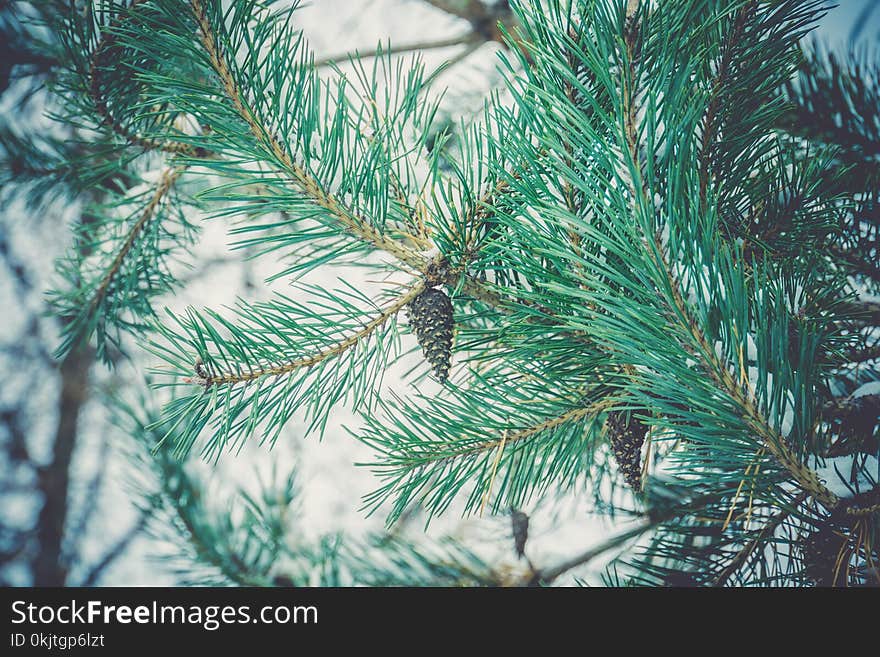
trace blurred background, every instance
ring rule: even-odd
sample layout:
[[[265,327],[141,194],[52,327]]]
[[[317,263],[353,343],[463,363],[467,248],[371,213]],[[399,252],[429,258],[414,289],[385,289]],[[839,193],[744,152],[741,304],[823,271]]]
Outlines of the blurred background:
[[[52,354],[59,341],[59,325],[46,311],[45,294],[55,279],[55,262],[69,248],[70,225],[81,220],[91,199],[74,198],[39,184],[40,144],[49,138],[64,140],[67,128],[51,121],[52,99],[42,85],[60,63],[42,55],[33,40],[52,37],[30,22],[52,3],[0,1],[0,130],[3,174],[0,195],[0,505],[0,583],[7,585],[165,585],[188,581],[182,570],[186,551],[157,511],[155,483],[144,475],[143,450],[114,418],[106,399],[136,393],[147,376],[151,357],[135,349],[111,370],[96,362],[91,350],[76,350],[59,362]],[[501,83],[496,67],[500,36],[496,23],[512,21],[506,1],[452,0],[315,0],[301,6],[296,18],[322,65],[357,51],[367,53],[388,42],[404,56],[419,51],[429,69],[450,62],[434,89],[445,90],[441,119],[449,124],[476,115],[487,95]],[[293,422],[273,447],[250,444],[237,455],[227,455],[217,464],[194,463],[202,496],[222,510],[238,489],[256,494],[266,482],[296,470],[298,490],[295,526],[287,530],[301,541],[320,541],[322,537],[384,531],[382,511],[368,517],[360,510],[362,497],[380,485],[367,469],[354,464],[371,461],[371,453],[344,430],[357,426],[357,419],[340,409],[334,413],[323,440],[302,437],[304,426]],[[228,249],[224,227],[208,222],[193,254],[183,290],[164,302],[176,311],[191,305],[220,308],[239,297],[257,302],[285,283],[264,284],[274,267],[263,259],[248,261]],[[615,528],[614,520],[589,513],[589,496],[562,504],[537,502],[527,511],[531,517],[529,559],[540,565],[583,549]],[[821,47],[840,53],[858,49],[876,61],[880,22],[880,1],[842,0],[832,7],[812,37]],[[517,567],[509,516],[464,518],[454,508],[426,529],[430,536],[452,536],[491,562]],[[416,508],[393,531],[421,535],[425,525]],[[604,563],[596,561],[580,577],[588,583]],[[360,273],[353,269],[347,281],[358,286]]]

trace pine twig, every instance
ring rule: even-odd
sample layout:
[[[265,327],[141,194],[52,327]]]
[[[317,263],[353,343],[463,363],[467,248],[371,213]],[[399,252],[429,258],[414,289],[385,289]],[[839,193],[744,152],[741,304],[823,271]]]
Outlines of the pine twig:
[[[733,28],[728,38],[723,45],[723,51],[717,74],[713,82],[710,103],[703,118],[701,143],[699,153],[699,191],[700,207],[704,208],[707,201],[707,196],[712,143],[717,127],[717,114],[720,107],[722,93],[727,82],[734,49],[738,47],[738,43],[746,26],[746,20],[756,4],[754,0],[740,9],[735,19]]]
[[[719,500],[729,492],[703,495],[667,510],[655,513],[650,513],[641,519],[637,524],[614,535],[597,545],[593,546],[579,554],[552,567],[535,571],[525,585],[545,585],[549,584],[563,574],[588,563],[603,554],[622,545],[667,522],[698,509],[703,509],[706,505]]]
[[[747,383],[748,392],[744,392],[742,388],[719,359],[691,314],[674,278],[665,260],[660,256],[671,290],[676,311],[675,318],[680,320],[684,327],[699,346],[697,355],[702,359],[709,374],[742,410],[744,419],[760,438],[763,444],[780,465],[784,467],[803,490],[807,492],[828,509],[834,509],[840,502],[839,497],[824,485],[816,472],[800,461],[796,454],[787,446],[783,437],[771,428],[754,403],[751,388]],[[658,253],[662,254],[661,245],[657,244]]]
[[[751,390],[746,394],[718,357],[690,312],[668,263],[663,255],[664,251],[658,237],[654,235],[652,244],[646,239],[644,247],[660,271],[664,272],[672,297],[674,311],[671,318],[685,329],[698,346],[698,356],[702,359],[709,373],[716,382],[742,410],[744,418],[750,427],[761,439],[768,451],[790,474],[802,489],[808,492],[826,508],[832,509],[840,502],[839,497],[823,484],[818,474],[803,463],[786,444],[784,438],[772,429],[753,402],[753,394]],[[634,64],[637,59],[635,44],[638,25],[633,21],[627,27],[624,41],[627,53],[629,75],[623,79],[624,96],[625,134],[630,159],[640,179],[630,181],[630,192],[634,201],[638,197],[642,198],[645,205],[650,206],[640,173]],[[683,345],[689,351],[695,351],[688,345]],[[741,20],[745,20],[745,14],[740,14]]]
[[[842,260],[854,269],[856,273],[867,277],[880,284],[880,267],[873,261],[863,253],[858,253],[851,250],[841,248],[839,245],[831,245],[830,249],[833,254]]]
[[[552,567],[540,570],[531,575],[529,583],[535,582],[541,585],[546,585],[551,583],[560,576],[571,570],[584,565],[605,553],[620,546],[638,537],[657,526],[661,522],[648,518],[644,518],[631,528],[622,531],[577,555]]]
[[[741,549],[713,582],[712,586],[721,587],[729,580],[756,549],[762,545],[766,539],[772,536],[775,531],[791,514],[794,509],[807,499],[807,493],[803,492],[791,502],[791,508],[784,509],[770,519],[754,538]]]
[[[102,279],[98,285],[89,303],[87,314],[91,314],[105,299],[113,282],[120,271],[127,256],[136,243],[138,237],[143,231],[147,225],[157,214],[160,205],[184,170],[184,167],[170,167],[165,170],[161,176],[155,191],[138,219],[130,229],[122,246]]]
[[[462,458],[503,448],[526,440],[536,435],[555,428],[564,424],[575,422],[588,417],[594,417],[617,402],[607,397],[588,406],[569,410],[555,417],[512,433],[506,430],[502,433],[502,437],[465,448],[451,454],[447,452],[443,454],[429,457],[425,461],[437,464],[447,463],[457,459]]]
[[[357,331],[338,343],[315,354],[288,362],[245,372],[227,372],[216,374],[209,371],[200,360],[195,364],[196,376],[184,380],[206,387],[245,383],[265,377],[276,377],[288,374],[300,369],[311,367],[331,358],[338,357],[368,337],[420,294],[424,290],[425,284],[423,280],[418,280],[408,291],[384,309],[373,319]]]
[[[250,108],[238,86],[212,27],[203,0],[191,0],[190,5],[198,25],[200,40],[209,58],[211,65],[219,79],[227,96],[242,119],[246,122],[255,138],[266,146],[294,184],[319,207],[329,212],[353,235],[377,248],[390,254],[409,267],[423,273],[428,263],[426,259],[414,250],[381,233],[365,219],[349,211],[339,199],[324,190],[318,181],[293,160],[277,136],[264,125]]]
[[[847,362],[857,363],[880,359],[880,343],[879,343],[872,346],[861,349],[854,349],[846,353]]]
[[[113,115],[109,108],[103,92],[103,79],[102,70],[111,54],[116,41],[114,31],[120,28],[123,22],[137,6],[143,4],[144,0],[132,0],[127,9],[123,9],[118,17],[103,29],[89,62],[89,94],[97,112],[101,118],[101,125],[108,127],[115,133],[131,145],[142,147],[145,150],[157,150],[172,154],[182,154],[190,156],[200,156],[205,154],[188,144],[172,140],[161,141],[144,137],[132,131]]]

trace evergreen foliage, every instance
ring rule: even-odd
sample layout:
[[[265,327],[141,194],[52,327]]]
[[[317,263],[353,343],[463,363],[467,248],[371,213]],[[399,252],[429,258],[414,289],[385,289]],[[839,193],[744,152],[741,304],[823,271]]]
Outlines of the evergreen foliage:
[[[160,418],[149,400],[141,400],[136,406],[113,401],[117,424],[134,438],[132,449],[136,490],[150,519],[149,529],[173,548],[162,556],[163,565],[186,585],[294,586],[497,586],[505,583],[506,572],[496,572],[468,549],[450,540],[435,544],[425,541],[417,545],[392,534],[382,534],[359,539],[336,534],[309,541],[303,538],[297,523],[301,495],[293,472],[279,481],[262,482],[258,496],[241,491],[228,500],[217,500],[188,462],[175,454],[173,441],[168,440]]]
[[[54,311],[69,320],[59,354],[84,339],[95,340],[101,353],[125,348],[120,335],[135,334],[163,362],[156,370],[170,399],[158,417],[142,418],[130,430],[151,448],[161,490],[154,502],[197,547],[189,558],[213,569],[207,581],[272,584],[287,557],[282,581],[330,584],[500,583],[498,575],[455,546],[437,560],[409,544],[385,541],[388,569],[331,541],[293,551],[280,538],[283,510],[294,498],[293,478],[264,499],[242,498],[244,525],[204,509],[184,464],[192,449],[215,460],[250,439],[273,442],[297,412],[320,434],[333,407],[345,403],[365,419],[354,436],[374,448],[379,487],[364,502],[393,522],[415,502],[433,517],[461,500],[466,511],[503,511],[584,488],[639,520],[600,548],[619,552],[606,574],[608,583],[656,585],[877,585],[880,581],[880,482],[876,390],[878,375],[878,195],[878,70],[869,62],[803,54],[799,44],[825,12],[821,0],[552,1],[512,3],[516,26],[501,61],[507,88],[487,100],[481,124],[460,129],[453,144],[434,128],[438,96],[422,64],[381,53],[324,77],[296,26],[298,8],[266,0],[98,0],[72,7],[53,27],[64,37],[67,72],[57,83],[69,121],[93,130],[110,145],[98,157],[69,163],[94,185],[112,175],[131,182],[99,207],[79,240],[92,246],[62,261]],[[231,309],[160,314],[161,296],[179,284],[171,265],[194,239],[194,209],[228,225],[233,242],[282,263],[276,276],[296,282],[314,270],[355,263],[387,283],[376,297],[343,280],[334,289],[299,282],[297,295],[257,303],[230,300]],[[438,382],[390,392],[382,381],[386,367],[420,344],[428,362],[406,382],[418,384],[430,369]],[[520,583],[548,583],[598,554],[592,549],[556,567],[536,568]],[[371,564],[345,580],[339,560]],[[633,495],[607,497],[608,483],[627,482]]]

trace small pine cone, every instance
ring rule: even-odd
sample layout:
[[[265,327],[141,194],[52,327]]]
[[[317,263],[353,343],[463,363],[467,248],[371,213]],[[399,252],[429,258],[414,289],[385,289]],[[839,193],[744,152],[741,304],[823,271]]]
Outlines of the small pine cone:
[[[840,431],[841,435],[867,440],[875,435],[874,428],[880,418],[880,394],[870,394],[854,398],[846,404]]]
[[[528,515],[516,509],[511,509],[511,516],[512,532],[514,540],[515,548],[518,557],[523,557],[525,548],[528,538],[529,522],[530,520]]]
[[[645,425],[632,415],[627,419],[626,413],[619,411],[611,411],[606,421],[606,430],[616,462],[625,480],[635,491],[640,492],[642,487],[641,474],[641,451],[648,429]]]
[[[435,376],[443,383],[447,380],[450,367],[454,325],[452,304],[447,294],[438,288],[427,288],[408,304],[407,311],[411,326],[414,330],[425,357],[432,366]]]
[[[801,549],[803,557],[804,575],[816,585],[821,587],[834,586],[839,582],[842,574],[846,569],[846,563],[842,562],[838,569],[838,561],[846,539],[842,537],[829,526],[825,525],[815,531],[804,536],[801,540]],[[846,561],[846,553],[841,558]]]

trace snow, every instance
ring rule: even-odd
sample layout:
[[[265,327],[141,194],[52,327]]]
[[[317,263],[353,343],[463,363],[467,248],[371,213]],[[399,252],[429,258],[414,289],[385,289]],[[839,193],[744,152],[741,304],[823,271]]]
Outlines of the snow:
[[[872,381],[862,385],[852,393],[852,397],[855,398],[871,395],[876,395],[880,394],[880,381]]]
[[[863,492],[870,489],[880,481],[880,469],[878,469],[878,460],[875,456],[860,454],[855,454],[826,459],[821,467],[816,468],[816,472],[825,483],[826,487],[841,498],[848,498],[854,494],[854,490]],[[855,477],[850,477],[853,472],[857,473]],[[869,478],[873,472],[873,479]]]

